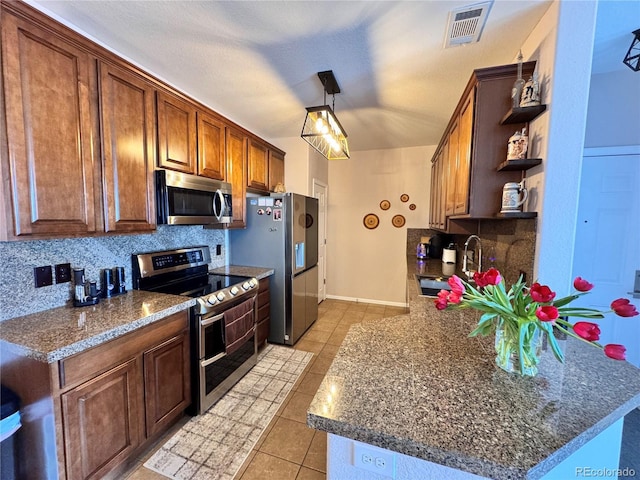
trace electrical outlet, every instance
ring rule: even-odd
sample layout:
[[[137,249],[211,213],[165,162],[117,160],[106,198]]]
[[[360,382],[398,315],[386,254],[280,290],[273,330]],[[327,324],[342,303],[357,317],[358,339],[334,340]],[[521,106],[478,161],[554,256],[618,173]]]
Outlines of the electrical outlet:
[[[356,467],[362,469],[395,479],[395,454],[391,452],[362,444],[358,442],[353,442],[353,453],[352,464]]]
[[[69,263],[63,264],[55,264],[55,278],[57,284],[63,283],[70,282],[71,278],[71,268]]]
[[[34,270],[35,287],[38,288],[46,286],[52,285],[53,281],[52,272],[52,268],[49,264],[49,266],[35,267]]]
[[[221,255],[222,251],[222,246],[221,244],[217,244],[216,247],[216,254],[217,256]]]

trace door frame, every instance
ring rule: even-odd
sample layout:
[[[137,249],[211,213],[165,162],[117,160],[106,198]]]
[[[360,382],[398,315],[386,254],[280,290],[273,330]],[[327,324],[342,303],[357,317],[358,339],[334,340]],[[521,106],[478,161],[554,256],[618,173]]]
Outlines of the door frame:
[[[321,244],[324,248],[324,254],[322,257],[322,265],[320,265],[320,257],[319,260],[319,272],[322,272],[323,278],[318,278],[318,304],[325,300],[327,296],[326,293],[327,261],[326,249],[328,209],[328,185],[322,181],[316,178],[313,178],[312,187],[312,197],[317,198],[316,186],[324,189],[325,197],[324,205],[319,205],[319,212],[318,216],[320,217],[320,209],[322,209],[322,215],[324,219],[323,225],[319,225],[318,232],[318,245],[320,249]]]

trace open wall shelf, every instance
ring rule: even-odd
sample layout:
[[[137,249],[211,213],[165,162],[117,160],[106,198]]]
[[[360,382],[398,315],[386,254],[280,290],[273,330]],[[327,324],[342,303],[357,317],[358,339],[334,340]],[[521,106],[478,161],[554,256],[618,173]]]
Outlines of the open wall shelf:
[[[539,106],[523,107],[515,107],[510,110],[502,119],[500,123],[503,125],[508,124],[513,124],[526,123],[532,120],[546,110],[546,105],[537,105]]]

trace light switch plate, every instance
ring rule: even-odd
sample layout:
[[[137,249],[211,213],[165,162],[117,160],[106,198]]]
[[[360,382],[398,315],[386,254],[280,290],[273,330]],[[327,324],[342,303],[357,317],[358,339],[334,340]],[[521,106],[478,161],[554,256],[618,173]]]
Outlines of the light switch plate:
[[[46,286],[52,285],[53,281],[52,272],[52,268],[49,264],[49,266],[34,267],[34,273],[35,287],[38,288]]]

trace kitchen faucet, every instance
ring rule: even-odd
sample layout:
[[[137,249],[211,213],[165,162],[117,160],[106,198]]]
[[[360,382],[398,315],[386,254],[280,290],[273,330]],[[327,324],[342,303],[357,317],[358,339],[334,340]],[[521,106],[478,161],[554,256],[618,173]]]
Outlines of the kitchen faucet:
[[[481,239],[476,235],[470,235],[467,239],[464,245],[464,250],[462,271],[466,274],[470,279],[474,271],[468,269],[468,263],[470,262],[476,265],[477,269],[476,271],[481,272],[482,270],[482,246]],[[474,260],[470,260],[468,256],[468,249],[469,243],[473,240],[475,240],[477,244],[477,257],[474,258]]]

